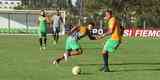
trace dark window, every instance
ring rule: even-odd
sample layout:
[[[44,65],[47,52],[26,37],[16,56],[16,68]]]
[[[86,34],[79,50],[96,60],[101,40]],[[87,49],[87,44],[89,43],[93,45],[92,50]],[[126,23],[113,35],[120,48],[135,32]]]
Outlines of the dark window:
[[[14,2],[11,2],[11,4],[14,4]]]
[[[8,4],[8,2],[5,2],[5,4]]]
[[[20,3],[21,2],[17,2],[18,6]]]

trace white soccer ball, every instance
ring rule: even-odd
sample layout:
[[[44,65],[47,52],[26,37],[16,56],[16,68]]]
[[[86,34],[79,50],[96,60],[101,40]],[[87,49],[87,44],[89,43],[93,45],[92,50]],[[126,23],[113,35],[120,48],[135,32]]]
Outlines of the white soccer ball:
[[[81,68],[78,66],[74,66],[72,69],[72,74],[75,75],[79,75],[81,72]]]

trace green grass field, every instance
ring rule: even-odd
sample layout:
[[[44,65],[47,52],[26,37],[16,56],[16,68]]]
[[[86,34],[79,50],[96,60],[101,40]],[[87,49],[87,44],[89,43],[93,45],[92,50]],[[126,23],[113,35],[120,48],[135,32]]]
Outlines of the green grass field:
[[[48,64],[49,59],[53,59],[61,55],[64,51],[64,46],[65,38],[61,37],[60,41],[57,45],[53,45],[53,44],[50,37],[49,37],[47,50],[43,51],[39,51],[39,45],[37,41],[37,37],[33,36],[0,36],[0,80],[156,80],[160,79],[160,49],[160,40],[148,39],[131,38],[131,39],[126,38],[124,43],[121,46],[115,53],[110,55],[110,67],[112,72],[99,72],[98,70],[101,66],[102,61],[101,57],[100,52],[103,47],[104,40],[95,41],[91,41],[86,38],[81,40],[80,42],[82,46],[84,49],[84,54],[79,56],[73,57],[70,58],[68,62],[62,62],[62,63],[58,65]],[[71,72],[72,67],[76,65],[79,65],[82,69],[82,74],[77,76],[73,76]]]

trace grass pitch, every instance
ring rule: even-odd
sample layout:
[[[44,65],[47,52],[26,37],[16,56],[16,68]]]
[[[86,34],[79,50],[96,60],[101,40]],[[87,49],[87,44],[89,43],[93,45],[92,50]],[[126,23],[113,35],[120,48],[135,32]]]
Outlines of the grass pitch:
[[[54,59],[59,56],[64,52],[65,39],[64,35],[63,38],[62,36],[60,41],[57,45],[53,45],[53,42],[51,41],[51,37],[48,38],[48,45],[46,50],[44,51],[40,51],[38,42],[37,40],[38,38],[34,36],[0,36],[0,80],[156,80],[160,79],[160,38],[159,40],[155,39],[131,38],[125,38],[125,41],[116,52],[110,55],[110,67],[112,72],[101,72],[97,70],[101,67],[101,65],[102,61],[100,53],[103,46],[105,40],[91,41],[86,38],[85,38],[80,41],[81,45],[84,49],[84,54],[79,56],[69,58],[69,62],[64,62],[64,60],[61,64],[57,65],[50,64],[47,62],[51,59]],[[72,67],[78,65],[82,68],[82,74],[77,76],[73,76],[71,72]]]

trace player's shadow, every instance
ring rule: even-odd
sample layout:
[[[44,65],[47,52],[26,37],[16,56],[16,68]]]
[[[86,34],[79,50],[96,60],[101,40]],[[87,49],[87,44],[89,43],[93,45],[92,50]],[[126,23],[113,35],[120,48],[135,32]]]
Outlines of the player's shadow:
[[[138,71],[160,71],[160,68],[151,68],[143,69],[139,69],[133,68],[135,69],[127,69],[115,70],[111,70],[111,72],[125,72]]]
[[[92,75],[94,73],[83,72],[79,75]]]
[[[150,68],[146,68],[138,69],[134,68],[130,69],[124,69],[126,68],[122,69],[116,70],[111,70],[111,72],[123,72],[136,71],[160,71],[160,68],[154,67]],[[138,62],[140,63],[136,62],[138,63],[112,63],[109,65],[114,66],[122,66],[120,65],[125,66],[127,66],[127,64],[129,68],[129,65],[136,65],[141,66],[148,65],[149,66],[154,65],[152,66],[159,65],[160,67],[160,63],[156,62],[158,63],[142,63]],[[79,64],[79,66],[102,66],[102,64]]]

